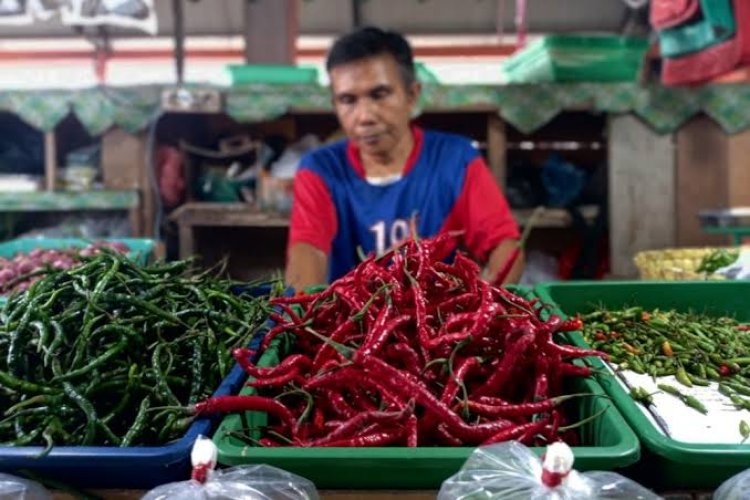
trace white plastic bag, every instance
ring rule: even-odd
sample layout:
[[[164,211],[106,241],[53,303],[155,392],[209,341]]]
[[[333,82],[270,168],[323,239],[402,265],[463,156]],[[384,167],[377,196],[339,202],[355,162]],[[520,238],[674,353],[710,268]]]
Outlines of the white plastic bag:
[[[748,469],[731,477],[724,482],[720,486],[715,492],[713,496],[713,500],[744,500],[750,497],[750,469]]]
[[[459,472],[444,482],[438,496],[438,500],[488,500],[492,499],[515,500],[597,500],[601,499],[654,500],[661,498],[642,486],[616,473],[608,472],[593,472],[579,473],[572,469],[574,459],[572,451],[565,443],[560,442],[549,445],[542,462],[529,448],[515,441],[477,448],[472,454]]]
[[[106,25],[132,29],[138,29],[153,35],[157,34],[158,26],[154,4],[154,0],[69,0],[69,6],[62,11],[62,22],[67,25],[78,26],[91,26]]]
[[[47,21],[62,11],[65,7],[69,5],[70,0],[28,0],[30,12],[36,20]]]
[[[0,473],[0,500],[51,500],[52,496],[46,489],[36,482],[6,474]]]
[[[750,279],[750,250],[746,249],[743,249],[735,262],[727,266],[721,268],[715,271],[715,274],[722,275],[728,279],[739,280]]]
[[[217,448],[210,439],[199,436],[194,445],[191,455],[193,469],[192,480],[166,484],[153,489],[144,496],[142,500],[318,500],[319,496],[313,483],[308,480],[277,468],[265,465],[238,466],[222,470],[214,470],[217,458]]]
[[[31,9],[29,7],[27,0],[0,0],[0,25],[21,25],[30,24],[32,21]]]

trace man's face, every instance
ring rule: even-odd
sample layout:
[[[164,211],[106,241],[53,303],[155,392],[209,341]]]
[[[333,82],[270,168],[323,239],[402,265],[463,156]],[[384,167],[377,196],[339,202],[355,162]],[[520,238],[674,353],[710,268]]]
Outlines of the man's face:
[[[370,155],[388,154],[409,130],[411,115],[419,93],[419,84],[415,83],[407,90],[395,59],[389,54],[383,54],[334,67],[330,72],[333,102],[339,121],[349,139],[355,143],[363,154]]]

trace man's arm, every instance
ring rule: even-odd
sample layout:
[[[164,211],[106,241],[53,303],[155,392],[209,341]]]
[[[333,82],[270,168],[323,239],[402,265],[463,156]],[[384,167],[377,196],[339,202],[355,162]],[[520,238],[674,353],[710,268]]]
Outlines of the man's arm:
[[[326,282],[328,267],[328,258],[326,254],[316,247],[310,244],[301,242],[294,244],[289,248],[285,275],[286,283],[297,291],[302,291],[311,286],[323,284]]]
[[[518,240],[503,240],[490,254],[486,268],[486,278],[490,283],[494,283],[499,271],[504,268],[506,261],[511,257],[517,246]],[[517,283],[520,279],[524,269],[525,261],[523,250],[521,250],[515,262],[508,275],[502,284],[506,284]]]
[[[497,275],[516,248],[520,234],[518,226],[513,217],[507,201],[494,178],[482,158],[478,157],[468,165],[463,187],[455,206],[443,230],[464,230],[464,242],[472,254],[479,260],[485,263],[485,278],[493,283]],[[520,279],[524,266],[523,253],[520,253],[504,283],[514,283]]]
[[[287,285],[294,287],[299,292],[310,286],[325,284],[328,276],[328,256],[334,236],[337,230],[337,217],[330,193],[324,181],[316,174],[306,169],[301,169],[295,177],[287,254],[285,277]]]

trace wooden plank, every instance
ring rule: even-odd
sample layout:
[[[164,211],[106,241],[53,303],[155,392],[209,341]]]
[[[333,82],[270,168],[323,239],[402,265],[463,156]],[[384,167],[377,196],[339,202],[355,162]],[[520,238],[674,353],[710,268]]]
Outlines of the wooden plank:
[[[675,231],[675,171],[673,139],[671,135],[658,135],[638,118],[630,115],[609,118],[609,195],[612,274],[619,277],[634,277],[638,272],[632,260],[634,255],[641,250],[656,249],[674,246],[676,240]]]
[[[298,10],[298,2],[294,0],[245,0],[245,23],[244,27],[245,41],[245,58],[247,63],[252,64],[264,63],[271,64],[295,64],[296,42],[299,27]]]
[[[715,122],[707,117],[698,117],[691,120],[676,133],[676,188],[677,246],[707,246],[722,245],[728,242],[727,237],[706,234],[702,229],[697,215],[699,211],[726,207],[728,196],[728,184],[727,171],[728,157],[727,136]]]
[[[45,189],[48,191],[54,191],[55,189],[57,172],[57,155],[56,138],[54,130],[44,133],[44,137],[45,175]]]
[[[153,236],[153,224],[155,209],[154,191],[151,185],[148,170],[151,166],[146,163],[146,138],[144,134],[133,135],[119,128],[111,128],[102,137],[102,168],[103,182],[108,189],[122,190],[127,189],[136,189],[140,191],[139,205],[131,211],[129,216],[132,236]]]
[[[489,114],[487,122],[487,147],[488,165],[494,175],[499,186],[504,190],[506,182],[507,170],[506,140],[505,127],[504,121],[496,114]]]
[[[750,207],[750,165],[747,160],[750,159],[750,129],[727,137],[728,147],[728,194],[727,207]]]

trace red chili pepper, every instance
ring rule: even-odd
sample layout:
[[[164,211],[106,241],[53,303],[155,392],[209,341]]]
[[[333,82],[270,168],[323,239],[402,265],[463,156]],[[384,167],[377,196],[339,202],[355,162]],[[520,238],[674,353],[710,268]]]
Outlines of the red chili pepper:
[[[326,446],[333,442],[350,437],[360,430],[370,425],[375,424],[386,425],[384,424],[393,425],[403,420],[411,413],[405,409],[399,412],[387,412],[375,411],[360,413],[343,423],[326,437],[307,443],[307,446]]]
[[[601,351],[590,349],[584,349],[572,346],[557,344],[553,342],[549,342],[545,347],[548,352],[552,352],[560,354],[564,357],[568,358],[595,357],[601,358],[605,360],[609,360],[609,355]]]
[[[361,363],[367,372],[373,376],[380,378],[379,382],[389,387],[395,392],[405,397],[412,397],[428,411],[434,413],[440,423],[444,423],[449,431],[455,434],[458,438],[466,442],[481,441],[493,433],[511,424],[510,422],[503,420],[472,426],[463,421],[460,416],[455,413],[447,406],[435,398],[427,389],[411,376],[390,366],[378,358],[372,357],[366,357],[356,361]]]
[[[356,322],[351,318],[349,318],[342,323],[331,333],[330,338],[331,342],[341,343],[347,335],[356,330]],[[319,370],[336,352],[332,344],[324,343],[315,356],[313,362],[313,370]]]
[[[528,416],[536,414],[548,412],[569,400],[583,396],[580,394],[573,394],[556,397],[541,401],[518,404],[514,405],[506,404],[496,406],[485,404],[470,400],[468,402],[468,407],[470,411],[488,417],[509,417]]]
[[[719,372],[722,377],[726,377],[732,375],[732,371],[730,367],[724,364],[723,364],[719,366]]]
[[[412,317],[405,314],[392,319],[384,324],[378,321],[377,320],[373,328],[373,332],[369,343],[367,341],[359,348],[363,355],[377,354],[383,347],[388,339],[388,336],[396,329],[405,325],[411,321]],[[390,309],[387,305],[383,310]],[[387,318],[387,313],[382,316]]]
[[[328,447],[379,447],[391,444],[403,438],[404,434],[404,429],[391,429],[383,431],[360,435],[355,437],[332,441],[322,445]]]
[[[407,433],[407,438],[406,447],[417,447],[419,439],[418,438],[418,420],[415,414],[411,414],[408,418],[406,425]]]
[[[235,348],[232,353],[234,358],[247,374],[259,379],[279,376],[296,369],[300,372],[305,371],[311,367],[312,362],[308,356],[303,354],[298,354],[292,355],[286,358],[278,366],[267,368],[261,368],[257,367],[249,360],[255,356],[255,351],[245,348]]]
[[[580,366],[567,363],[561,363],[559,367],[561,375],[565,376],[586,377],[590,377],[592,374],[592,369],[587,366]]]
[[[457,368],[449,379],[442,394],[441,400],[442,404],[451,405],[458,394],[460,386],[464,384],[464,380],[469,372],[475,367],[479,365],[479,359],[475,357],[470,357],[461,361]]]
[[[438,425],[434,430],[439,442],[444,445],[454,447],[458,447],[464,445],[462,441],[454,436],[447,430],[445,425]]]
[[[295,422],[292,414],[287,407],[274,399],[259,396],[249,395],[231,395],[214,397],[201,401],[189,408],[191,414],[202,416],[223,413],[232,413],[248,411],[254,411],[265,412],[277,417],[286,428],[294,432]]]
[[[281,387],[293,381],[296,381],[303,384],[304,380],[300,375],[299,369],[295,368],[290,371],[276,376],[264,378],[260,378],[247,382],[246,385],[252,387]]]
[[[496,395],[502,386],[507,382],[520,358],[524,356],[527,350],[531,347],[535,340],[534,333],[530,332],[523,335],[510,347],[501,361],[497,369],[474,394],[475,396],[490,395]]]
[[[348,403],[340,392],[332,390],[325,391],[327,401],[329,404],[332,411],[339,417],[347,420],[355,416],[357,412]]]
[[[583,329],[583,323],[582,319],[578,316],[575,317],[561,323],[558,331],[564,332],[579,331]]]
[[[607,337],[603,332],[599,331],[600,332],[596,332],[594,336],[595,340],[601,341],[605,341],[607,338]]]
[[[396,359],[401,361],[405,370],[418,375],[421,369],[419,357],[415,350],[410,347],[407,342],[400,342],[388,346],[385,356],[391,359]]]
[[[543,419],[536,422],[531,422],[506,428],[501,430],[482,442],[481,445],[486,445],[513,440],[529,432],[538,432],[544,428],[547,423],[548,419]]]

